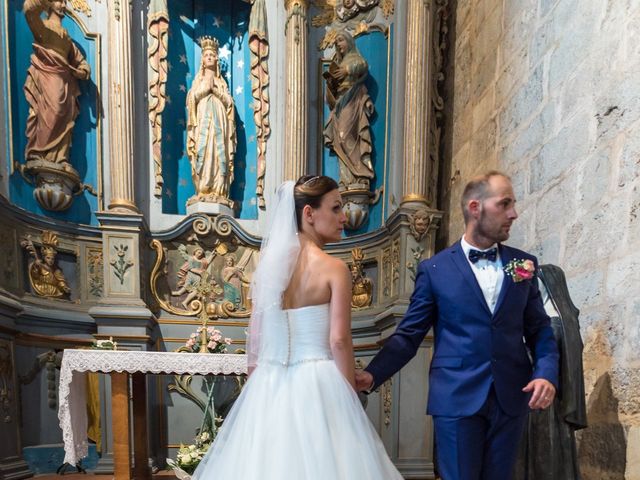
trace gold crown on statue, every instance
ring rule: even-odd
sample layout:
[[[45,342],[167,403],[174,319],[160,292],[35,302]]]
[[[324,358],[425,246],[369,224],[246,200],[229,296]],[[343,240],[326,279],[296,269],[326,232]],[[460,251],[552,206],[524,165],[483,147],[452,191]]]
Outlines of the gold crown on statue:
[[[199,39],[200,46],[203,51],[208,49],[216,51],[218,50],[219,44],[218,40],[216,38],[209,36],[204,36]]]
[[[56,234],[50,231],[44,231],[42,235],[42,250],[43,254],[53,253],[53,254],[57,253],[58,242],[58,238]]]

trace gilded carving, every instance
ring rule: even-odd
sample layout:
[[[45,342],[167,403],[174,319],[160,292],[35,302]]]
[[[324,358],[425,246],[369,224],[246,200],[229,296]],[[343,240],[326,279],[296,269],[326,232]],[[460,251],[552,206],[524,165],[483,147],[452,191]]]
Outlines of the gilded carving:
[[[167,59],[168,47],[169,19],[166,0],[150,2],[147,25],[148,39],[147,55],[148,59],[148,84],[149,96],[148,113],[151,126],[152,138],[152,154],[155,180],[154,195],[159,197],[162,193],[163,180],[161,147],[162,127],[162,113],[165,107],[166,101],[165,87],[168,74],[168,63]]]
[[[352,262],[349,267],[351,272],[352,280],[352,297],[351,306],[354,308],[364,308],[370,306],[372,302],[372,297],[373,285],[371,279],[367,278],[363,268],[364,254],[360,248],[355,248],[351,251],[352,257]]]
[[[421,208],[412,213],[409,214],[410,225],[410,231],[412,235],[413,235],[417,242],[420,242],[425,236],[430,226],[434,220],[435,216],[428,211],[427,209]]]
[[[394,4],[394,0],[381,0],[381,2],[380,7],[382,11],[385,18],[389,18],[394,12],[395,5]]]
[[[86,0],[68,0],[72,8],[76,11],[84,14],[88,17],[92,16],[92,12],[90,7]]]
[[[315,0],[314,5],[322,11],[312,19],[312,25],[316,27],[321,27],[336,23],[345,23],[351,21],[369,22],[374,19],[376,13],[374,9],[378,6],[381,0]],[[389,9],[388,3],[391,3],[391,13],[393,10],[393,0],[383,0],[383,11],[387,17],[386,13]]]
[[[384,422],[385,427],[389,427],[391,423],[392,403],[392,379],[390,378],[382,385],[381,392],[382,400],[383,404]]]
[[[400,243],[398,239],[395,239],[392,244],[391,257],[392,284],[392,294],[398,293],[398,284],[400,276]]]
[[[102,250],[98,249],[88,249],[86,261],[88,274],[87,276],[89,293],[94,297],[102,297],[103,289],[103,257]]]
[[[35,183],[34,196],[43,208],[56,211],[66,210],[71,204],[74,196],[88,187],[82,184],[79,174],[69,162],[73,130],[79,111],[78,97],[81,93],[78,80],[89,80],[91,70],[83,55],[61,23],[66,13],[65,1],[25,0],[24,13],[30,29],[34,37],[33,52],[24,87],[24,91],[29,108],[26,130],[25,164],[17,166],[27,181]],[[40,18],[43,12],[47,13],[47,19]]]
[[[259,209],[265,209],[264,184],[266,169],[266,151],[267,139],[271,133],[269,115],[270,104],[268,92],[268,87],[270,82],[267,59],[269,54],[269,45],[267,33],[267,21],[265,0],[255,0],[252,7],[249,28],[249,48],[252,54],[250,73],[251,77],[254,117],[256,128],[257,154],[257,176],[256,195]]]
[[[33,243],[30,235],[21,241],[21,246],[26,249],[33,258],[29,263],[28,272],[31,286],[34,292],[40,296],[54,298],[67,298],[71,291],[63,272],[58,266],[56,260],[58,250],[58,239],[57,235],[50,231],[44,231],[42,235],[42,244],[39,252]]]
[[[411,249],[413,261],[407,262],[406,266],[410,273],[410,277],[413,282],[415,282],[418,266],[422,259],[423,254],[425,249],[420,246],[415,246],[417,247]]]
[[[175,315],[188,316],[200,316],[204,322],[203,313],[207,318],[218,317],[244,318],[250,316],[249,284],[257,259],[257,249],[241,244],[232,234],[229,222],[219,218],[215,222],[206,217],[197,217],[192,224],[192,231],[181,238],[163,243],[157,240],[151,241],[151,247],[156,253],[156,258],[151,275],[150,286],[152,294],[162,309]]]
[[[12,420],[12,404],[14,400],[15,394],[13,390],[13,371],[12,348],[10,343],[2,340],[0,340],[0,408],[2,420],[5,423],[10,423]]]
[[[383,296],[387,297],[391,296],[391,285],[392,281],[391,264],[391,248],[386,248],[383,250],[382,261],[382,274]]]
[[[201,66],[187,95],[187,153],[191,163],[192,178],[197,192],[187,201],[188,206],[197,202],[218,203],[233,208],[233,202],[229,197],[231,184],[234,177],[234,160],[236,149],[236,132],[234,103],[227,84],[220,71],[217,39],[207,36],[200,38],[201,52]]]
[[[134,266],[134,262],[129,251],[129,246],[121,243],[113,246],[114,248],[115,258],[112,257],[110,264],[112,266],[112,270],[115,276],[119,281],[120,285],[124,285],[125,280],[125,276],[129,269]]]

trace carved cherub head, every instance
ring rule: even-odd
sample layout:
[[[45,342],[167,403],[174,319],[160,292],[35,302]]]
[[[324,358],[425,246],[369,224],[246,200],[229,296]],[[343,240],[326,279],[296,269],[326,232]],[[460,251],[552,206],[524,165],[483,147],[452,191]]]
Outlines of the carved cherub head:
[[[431,219],[429,213],[426,209],[420,209],[409,215],[410,221],[410,230],[418,242],[424,237],[427,232],[431,222]]]

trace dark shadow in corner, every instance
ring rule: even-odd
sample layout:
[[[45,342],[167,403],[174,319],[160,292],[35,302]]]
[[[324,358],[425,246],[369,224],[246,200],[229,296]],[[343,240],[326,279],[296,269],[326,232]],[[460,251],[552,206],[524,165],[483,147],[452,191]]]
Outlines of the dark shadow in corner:
[[[611,379],[609,373],[605,373],[598,379],[588,400],[587,413],[589,428],[585,429],[580,436],[578,447],[578,458],[583,478],[587,479],[594,478],[601,480],[625,480],[627,442],[624,428],[620,422],[618,412],[618,400],[614,395],[611,385]]]
[[[437,188],[437,209],[444,212],[435,240],[435,252],[439,251],[449,246],[449,207],[451,199],[452,157],[453,135],[453,112],[455,89],[454,90],[455,80],[456,33],[457,0],[450,0],[446,13],[445,23],[448,29],[442,69],[444,80],[438,83],[438,89],[444,101],[444,105],[439,122],[441,132],[439,150]]]

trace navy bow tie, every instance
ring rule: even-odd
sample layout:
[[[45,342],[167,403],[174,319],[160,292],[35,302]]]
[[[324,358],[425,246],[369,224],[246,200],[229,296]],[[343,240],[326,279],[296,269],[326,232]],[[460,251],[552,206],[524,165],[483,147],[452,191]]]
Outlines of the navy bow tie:
[[[470,261],[473,263],[475,263],[482,259],[485,259],[491,262],[495,262],[497,258],[497,248],[495,247],[485,251],[474,250],[476,249],[470,249],[468,256]]]

